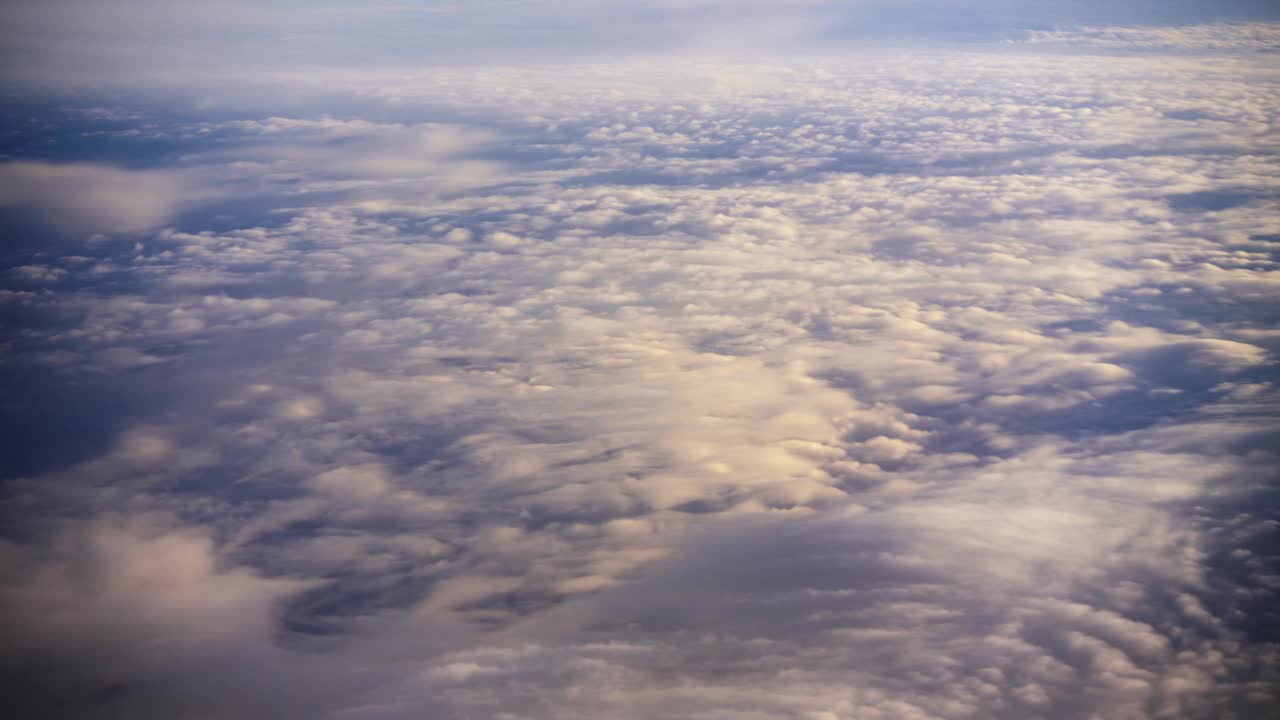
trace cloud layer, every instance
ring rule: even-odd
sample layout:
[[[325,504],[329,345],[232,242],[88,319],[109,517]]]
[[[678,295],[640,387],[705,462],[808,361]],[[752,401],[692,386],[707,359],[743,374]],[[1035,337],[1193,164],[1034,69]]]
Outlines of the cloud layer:
[[[353,67],[410,68],[426,65],[536,63],[676,53],[769,53],[860,48],[906,42],[921,48],[956,42],[986,42],[1048,36],[1080,27],[1126,32],[1161,27],[1280,19],[1276,7],[1253,0],[1130,0],[1120,3],[1097,0],[819,0],[665,0],[637,3],[620,0],[474,0],[465,3],[440,0],[382,0],[360,3],[337,0],[222,1],[195,5],[154,0],[49,0],[39,3],[12,3],[5,10],[5,29],[0,32],[0,54],[5,60],[4,79],[25,84],[138,89],[139,81],[173,90],[214,82],[237,82],[279,74],[293,75]],[[1143,43],[1132,36],[1125,44],[1132,48]]]
[[[58,105],[14,147],[41,148],[4,165],[3,205],[40,217],[45,232],[10,241],[1,310],[19,329],[4,337],[5,419],[19,440],[4,471],[4,671],[22,680],[5,691],[20,707],[72,717],[625,718],[1259,718],[1280,707],[1275,617],[1276,317],[1276,85],[1266,24],[1164,31],[1153,44],[1139,31],[1034,36],[1042,42],[904,54],[892,49],[799,62],[686,61],[345,71],[279,86],[280,106],[329,112],[166,114],[155,107]],[[53,157],[88,132],[99,155],[68,164]],[[676,4],[671,13],[722,13],[721,3]]]

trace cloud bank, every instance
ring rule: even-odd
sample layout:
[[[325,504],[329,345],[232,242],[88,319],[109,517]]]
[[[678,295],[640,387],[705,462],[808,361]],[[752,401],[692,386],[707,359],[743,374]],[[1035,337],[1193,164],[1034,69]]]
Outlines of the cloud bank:
[[[1277,407],[1277,105],[1267,23],[1189,28],[1047,31],[1024,43],[739,60],[719,58],[351,69],[270,81],[273,93],[247,101],[216,95],[204,111],[132,97],[48,96],[38,125],[15,127],[1,197],[7,213],[40,217],[44,230],[8,239],[0,310],[18,329],[3,336],[4,419],[11,441],[2,473],[3,673],[6,700],[34,715],[70,717],[593,718],[1249,718],[1280,710],[1275,503]],[[208,33],[246,16],[264,33],[284,5],[249,11],[226,3],[198,11]],[[739,12],[764,18],[850,11],[845,3],[754,4]],[[730,10],[716,2],[661,4],[666,16],[716,18]],[[78,5],[23,10],[40,22],[85,23]],[[183,10],[135,5],[156,23],[189,22]],[[321,5],[311,23],[374,17]],[[472,13],[435,3],[404,12]],[[564,2],[555,17],[599,10]],[[545,9],[513,2],[508,18]]]

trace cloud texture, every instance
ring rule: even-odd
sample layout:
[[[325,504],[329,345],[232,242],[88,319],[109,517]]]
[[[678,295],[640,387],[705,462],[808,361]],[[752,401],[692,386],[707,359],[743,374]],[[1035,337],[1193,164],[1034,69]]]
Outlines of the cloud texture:
[[[7,699],[33,713],[68,717],[591,718],[1254,718],[1280,710],[1276,534],[1277,112],[1271,24],[1168,29],[1083,29],[1027,36],[1034,41],[925,51],[867,50],[793,62],[709,59],[325,71],[322,82],[273,79],[277,100],[212,97],[203,114],[78,95],[47,100],[41,126],[15,129],[0,202],[26,232],[8,237],[1,311],[16,324],[1,345],[12,453],[4,471],[3,610]],[[670,13],[724,13],[723,3],[671,3]],[[808,3],[787,13],[834,13],[843,3]],[[215,4],[209,28],[240,12]]]

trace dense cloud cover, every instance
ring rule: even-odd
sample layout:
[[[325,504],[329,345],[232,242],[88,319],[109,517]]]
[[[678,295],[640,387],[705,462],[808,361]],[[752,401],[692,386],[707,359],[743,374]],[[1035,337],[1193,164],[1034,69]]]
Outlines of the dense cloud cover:
[[[1280,314],[1276,28],[1273,24],[1059,26],[1020,3],[972,44],[859,46],[745,59],[710,41],[714,53],[656,54],[655,23],[691,37],[731,16],[786,46],[803,37],[850,37],[830,21],[885,4],[725,2],[650,3],[624,60],[588,47],[569,59],[416,64],[384,39],[401,16],[386,7],[318,3],[303,22],[289,3],[176,10],[172,3],[118,2],[104,25],[76,1],[16,7],[4,52],[59,61],[14,68],[0,167],[5,458],[0,468],[0,693],[27,716],[79,718],[795,718],[804,720],[1254,718],[1280,713],[1278,450]],[[397,13],[441,15],[438,32],[491,48],[508,35],[537,45],[594,23],[610,3],[404,3]],[[201,34],[191,57],[227,58],[180,86],[123,89],[120,79],[177,77],[183,67],[132,67],[104,30],[137,15],[156,48]],[[358,29],[321,68],[309,50],[338,23]],[[1121,10],[1080,2],[1064,19],[1115,21]],[[367,64],[342,60],[363,39],[388,53]],[[81,87],[86,59],[105,62],[101,87]],[[1174,19],[1202,20],[1204,6],[1185,2]],[[263,61],[262,75],[238,78],[240,65]]]

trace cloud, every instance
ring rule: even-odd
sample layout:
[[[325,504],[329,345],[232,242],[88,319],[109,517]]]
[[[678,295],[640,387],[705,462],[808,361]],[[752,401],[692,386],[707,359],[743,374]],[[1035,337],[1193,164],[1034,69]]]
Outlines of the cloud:
[[[222,146],[183,154],[177,167],[130,169],[101,164],[16,161],[0,164],[0,208],[35,215],[62,234],[83,238],[93,234],[139,232],[182,222],[188,215],[258,203],[287,204],[308,193],[359,195],[372,183],[391,180],[403,184],[403,196],[494,182],[503,164],[479,156],[500,141],[499,133],[441,123],[406,125],[360,121],[310,120],[270,117],[260,121],[231,121],[195,130],[194,134],[217,132]],[[390,200],[384,184],[373,204]],[[34,265],[21,272],[30,279],[38,279]],[[190,137],[191,129],[180,129],[172,134]],[[407,257],[400,269],[411,268],[415,262]],[[16,232],[14,242],[26,239]],[[386,272],[398,272],[388,264]]]
[[[80,163],[58,164],[39,162],[20,161],[0,164],[0,207],[36,210],[64,232],[80,234],[139,231],[163,225],[200,194],[200,190],[185,173],[168,170],[128,170],[108,166]]]
[[[5,338],[0,370],[18,391],[0,409],[26,435],[76,441],[4,471],[6,614],[21,641],[2,653],[31,708],[67,698],[69,716],[406,717],[1198,718],[1263,715],[1275,706],[1274,578],[1275,274],[1273,72],[1257,55],[1200,47],[1183,57],[993,47],[907,56],[879,51],[785,63],[715,59],[347,71],[324,76],[335,107],[317,113],[138,117],[128,106],[81,121],[146,129],[133,143],[166,148],[146,171],[40,163],[12,202],[21,210],[90,218],[105,236],[66,252],[46,246],[16,252],[0,308],[21,330]],[[217,198],[140,214],[128,193],[97,204],[67,190],[88,176],[142,191],[173,173],[218,189]],[[663,13],[720,16],[727,5],[678,3]],[[315,78],[270,81],[307,95]]]
[[[1175,50],[1227,50],[1274,51],[1280,43],[1280,35],[1273,24],[1257,23],[1236,25],[1231,24],[1201,25],[1182,27],[1139,28],[1131,27],[1086,27],[1072,30],[1032,31],[1025,40],[1029,43],[1106,48]]]
[[[275,603],[306,586],[298,581],[262,578],[247,569],[222,569],[209,537],[155,517],[107,518],[63,532],[47,550],[33,553],[6,542],[4,569],[7,579],[3,600],[7,648],[4,659],[7,675],[23,678],[25,687],[10,685],[5,695],[30,711],[51,710],[45,692],[59,692],[58,712],[74,716],[121,694],[131,706],[130,694],[141,694],[154,704],[147,712],[175,703],[180,707],[220,705],[216,686],[204,685],[197,699],[178,688],[191,686],[185,674],[199,671],[218,684],[215,673],[231,669],[227,662],[268,653]],[[46,677],[36,669],[53,664],[58,674]],[[76,658],[73,666],[62,663],[64,658]]]
[[[55,0],[6,8],[7,32],[0,39],[8,79],[39,86],[91,87],[145,76],[149,82],[176,88],[251,80],[278,73],[322,79],[318,71],[364,66],[409,68],[464,63],[520,62],[651,55],[665,52],[790,51],[884,44],[885,38],[913,41],[999,41],[1030,36],[1036,41],[1077,44],[1085,36],[1115,46],[1117,33],[1128,48],[1161,37],[1151,26],[1192,25],[1225,21],[1275,20],[1274,8],[1247,0],[1186,0],[1176,3],[1141,0],[1118,4],[1093,0],[1012,3],[1005,0],[807,0],[791,2],[702,0],[668,0],[639,4],[610,0],[485,0],[463,3],[418,0],[353,3],[337,0],[302,3],[292,0],[251,3],[235,0],[191,6],[153,0]],[[1057,34],[1063,27],[1082,27],[1070,36]],[[1218,31],[1192,30],[1204,39]]]
[[[226,128],[269,140],[227,154],[238,158],[250,156],[253,162],[266,165],[265,171],[273,175],[291,175],[311,181],[327,179],[390,179],[403,178],[424,179],[440,177],[450,186],[460,186],[468,180],[490,179],[497,173],[500,164],[474,159],[464,163],[463,158],[500,141],[496,133],[453,125],[435,124],[408,126],[373,123],[363,121],[307,120],[272,117],[261,121],[232,121]]]

